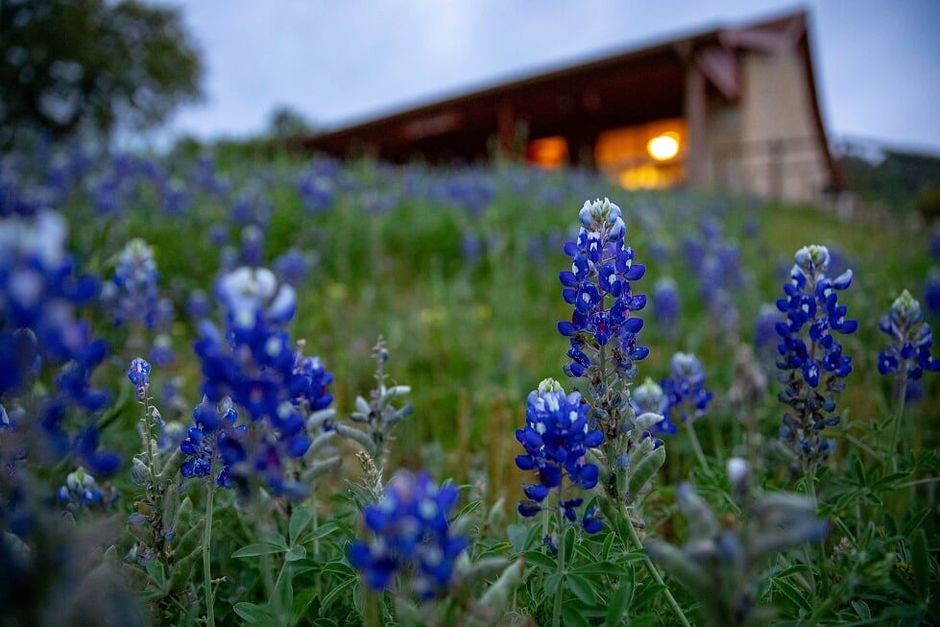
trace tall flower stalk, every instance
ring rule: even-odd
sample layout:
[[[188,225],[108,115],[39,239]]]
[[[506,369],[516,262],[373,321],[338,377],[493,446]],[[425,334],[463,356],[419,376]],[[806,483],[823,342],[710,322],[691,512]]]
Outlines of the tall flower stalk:
[[[840,423],[841,416],[836,410],[836,398],[845,386],[844,380],[852,370],[852,358],[843,354],[841,344],[833,333],[850,334],[857,330],[858,322],[846,319],[847,307],[838,303],[838,292],[848,288],[852,280],[852,271],[848,270],[834,279],[827,275],[831,256],[825,246],[811,245],[797,251],[789,282],[784,285],[785,297],[777,301],[777,308],[787,316],[775,325],[779,337],[777,366],[782,372],[782,379],[786,387],[778,398],[790,409],[785,413],[780,433],[782,441],[802,467],[808,492],[815,500],[815,477],[818,466],[826,460],[834,447],[823,431]]]
[[[879,373],[886,376],[895,375],[898,397],[891,445],[892,471],[898,472],[898,460],[897,447],[905,406],[908,382],[919,380],[925,371],[940,371],[940,361],[934,360],[931,355],[932,339],[932,329],[925,321],[920,304],[906,289],[893,303],[888,313],[880,322],[880,330],[891,338],[887,347],[879,353],[878,364]]]
[[[570,319],[558,323],[558,331],[571,342],[567,355],[571,361],[564,369],[568,377],[584,379],[584,398],[590,407],[585,424],[600,431],[603,436],[603,447],[596,452],[605,498],[600,501],[605,516],[625,522],[614,526],[624,545],[643,548],[627,506],[632,504],[665,460],[665,448],[650,435],[650,431],[663,417],[649,412],[638,417],[631,402],[630,389],[637,375],[636,363],[648,357],[649,349],[637,343],[644,322],[635,314],[646,306],[646,295],[634,293],[632,284],[644,276],[646,267],[635,262],[635,251],[625,242],[626,230],[620,207],[606,199],[585,202],[579,213],[581,226],[576,240],[565,243],[564,251],[572,260],[571,270],[559,273],[563,298],[575,308]],[[670,590],[664,590],[667,601],[681,624],[689,624]],[[644,564],[655,583],[663,585],[663,578],[647,557]]]

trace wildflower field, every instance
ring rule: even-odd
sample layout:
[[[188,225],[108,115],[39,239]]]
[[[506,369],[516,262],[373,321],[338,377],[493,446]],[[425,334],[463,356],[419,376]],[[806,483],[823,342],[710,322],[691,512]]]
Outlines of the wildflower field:
[[[270,160],[158,158],[51,147],[0,159],[0,577],[0,623],[14,625],[927,625],[940,623],[937,502],[940,396],[929,325],[940,322],[940,240],[911,214],[870,214],[843,219],[828,210],[683,191],[632,194],[584,171],[543,172],[501,162],[487,168],[436,169],[282,156]]]

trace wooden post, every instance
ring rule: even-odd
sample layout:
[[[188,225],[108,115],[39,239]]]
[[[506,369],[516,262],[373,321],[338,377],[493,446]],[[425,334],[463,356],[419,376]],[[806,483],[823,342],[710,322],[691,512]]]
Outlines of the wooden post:
[[[503,104],[499,107],[497,115],[498,137],[500,156],[507,159],[513,158],[513,154],[515,138],[515,114],[511,104]]]
[[[694,62],[690,59],[686,66],[685,95],[684,107],[687,130],[687,142],[685,170],[687,183],[693,187],[702,187],[707,183],[706,172],[707,163],[706,128],[706,83],[704,75],[696,66]]]

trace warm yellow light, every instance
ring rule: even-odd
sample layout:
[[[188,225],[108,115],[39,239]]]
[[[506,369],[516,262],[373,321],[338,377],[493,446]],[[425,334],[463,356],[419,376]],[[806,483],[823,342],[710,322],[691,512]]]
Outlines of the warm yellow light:
[[[679,137],[677,133],[673,132],[666,132],[651,138],[647,144],[647,150],[650,156],[657,161],[665,161],[676,157],[679,151]]]

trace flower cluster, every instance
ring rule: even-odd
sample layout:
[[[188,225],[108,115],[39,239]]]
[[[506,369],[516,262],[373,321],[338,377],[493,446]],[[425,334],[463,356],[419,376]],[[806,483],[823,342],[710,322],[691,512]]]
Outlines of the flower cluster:
[[[411,588],[423,600],[431,599],[446,590],[451,580],[456,559],[468,544],[467,538],[454,532],[450,527],[449,516],[458,499],[458,489],[450,483],[437,487],[425,472],[416,476],[403,471],[394,477],[385,489],[378,501],[366,507],[363,514],[363,522],[370,538],[366,540],[356,540],[348,546],[347,555],[351,564],[360,571],[367,586],[375,590],[381,590],[389,586],[394,576],[400,574],[408,574]]]
[[[656,414],[664,418],[656,424],[657,432],[664,435],[674,435],[677,431],[677,425],[665,419],[669,404],[669,400],[662,387],[651,378],[647,377],[643,384],[632,390],[631,404],[637,416],[647,413]]]
[[[66,506],[70,511],[74,512],[82,508],[86,508],[101,504],[103,499],[103,495],[96,482],[95,478],[80,467],[68,474],[64,485],[60,486],[57,495],[59,502]]]
[[[606,199],[586,202],[579,213],[581,226],[577,239],[564,245],[564,251],[572,260],[571,270],[560,272],[559,279],[563,286],[563,298],[575,307],[571,320],[558,322],[558,330],[563,336],[570,337],[569,363],[564,370],[570,377],[599,376],[595,371],[600,361],[597,354],[605,350],[616,371],[625,381],[635,378],[635,363],[648,355],[649,349],[637,344],[637,335],[643,326],[643,320],[631,314],[646,307],[646,296],[632,293],[631,282],[638,280],[645,274],[645,266],[633,262],[635,255],[632,247],[625,245],[626,228],[619,207]]]
[[[186,433],[186,438],[180,443],[179,447],[185,458],[180,470],[184,478],[205,477],[217,469],[216,482],[223,487],[231,487],[231,469],[233,465],[244,460],[245,456],[239,437],[247,431],[247,425],[236,425],[238,416],[230,401],[226,399],[217,405],[205,399],[193,411],[193,424]]]
[[[786,389],[780,395],[781,401],[793,409],[784,416],[781,437],[792,452],[810,466],[829,455],[832,445],[820,435],[824,428],[838,424],[840,417],[835,411],[835,395],[844,388],[844,379],[852,370],[852,359],[842,353],[842,346],[832,333],[851,334],[857,329],[857,321],[846,319],[847,307],[838,303],[838,292],[850,287],[853,272],[849,269],[833,280],[826,275],[831,261],[826,246],[810,245],[797,251],[789,282],[784,285],[785,297],[777,301],[777,308],[787,316],[775,326],[781,340],[778,346],[779,359],[776,366],[786,374]]]
[[[693,354],[678,352],[672,357],[670,376],[662,381],[661,386],[668,401],[664,415],[665,419],[658,425],[662,433],[674,433],[678,422],[688,423],[703,416],[713,396],[705,387],[705,377],[703,369],[697,357]]]
[[[217,284],[217,295],[226,312],[224,330],[220,330],[206,319],[199,324],[200,336],[194,347],[201,364],[203,379],[202,390],[210,407],[230,398],[233,404],[243,408],[248,422],[243,427],[228,429],[217,441],[225,469],[225,484],[231,479],[244,483],[251,476],[261,478],[275,494],[299,495],[305,490],[290,474],[287,467],[291,459],[302,459],[312,445],[307,423],[308,413],[326,408],[333,400],[325,387],[333,380],[316,357],[303,357],[293,347],[283,325],[292,318],[295,310],[295,293],[289,285],[278,285],[273,273],[264,268],[252,269],[243,267],[220,278]],[[201,425],[194,412],[197,430],[208,429],[212,434],[216,425],[226,425],[216,410],[205,410]],[[198,446],[187,446],[197,452],[207,450]]]
[[[128,378],[135,387],[136,395],[138,401],[144,401],[150,385],[151,364],[142,358],[136,358],[132,360],[127,374]]]
[[[932,329],[925,321],[920,304],[906,289],[893,303],[888,314],[880,321],[880,329],[892,339],[885,350],[879,353],[878,364],[879,372],[883,375],[899,373],[914,381],[920,379],[924,371],[940,371],[940,362],[933,359],[931,355],[932,339]]]
[[[149,329],[156,326],[164,312],[161,311],[166,305],[160,301],[158,287],[159,276],[152,247],[141,239],[135,238],[129,242],[119,254],[113,277],[103,285],[102,297],[110,306],[112,315],[116,324],[140,324]]]
[[[680,314],[680,305],[678,287],[674,279],[666,277],[657,281],[652,292],[652,301],[656,321],[661,324],[664,332],[669,336],[674,336],[678,330],[677,326]]]
[[[106,356],[107,347],[103,340],[95,339],[88,323],[79,319],[79,311],[98,294],[98,283],[94,278],[77,274],[72,260],[65,250],[67,231],[65,222],[55,213],[45,211],[29,216],[4,218],[0,224],[0,427],[13,432],[0,445],[0,457],[11,463],[25,454],[17,443],[28,438],[26,431],[34,431],[35,443],[30,449],[31,464],[58,459],[74,451],[82,457],[82,463],[97,474],[109,474],[117,469],[120,460],[116,455],[97,451],[98,433],[90,424],[76,434],[67,428],[66,418],[74,407],[92,414],[107,406],[109,396],[91,385],[91,374]],[[52,381],[52,386],[38,388],[32,384],[39,380]]]
[[[589,406],[583,402],[579,393],[566,394],[559,383],[547,378],[527,397],[526,426],[517,430],[516,437],[526,452],[516,457],[516,464],[521,470],[537,472],[538,482],[524,486],[526,499],[519,504],[519,513],[526,517],[533,516],[543,509],[543,503],[553,489],[557,489],[558,504],[567,519],[572,522],[577,519],[576,509],[584,503],[581,497],[565,499],[564,481],[566,477],[573,484],[587,491],[597,485],[599,473],[597,466],[584,460],[587,450],[600,446],[603,441],[603,434],[589,423],[588,416]],[[589,509],[583,516],[582,525],[590,534],[599,531],[602,525]]]

